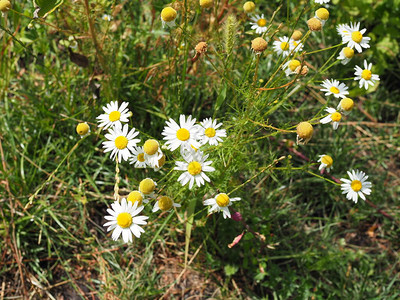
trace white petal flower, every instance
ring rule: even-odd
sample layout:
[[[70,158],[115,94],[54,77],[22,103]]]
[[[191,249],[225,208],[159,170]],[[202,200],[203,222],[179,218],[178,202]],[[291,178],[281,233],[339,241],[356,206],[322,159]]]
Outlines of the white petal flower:
[[[129,121],[128,119],[131,114],[130,113],[128,107],[127,109],[128,103],[129,102],[123,102],[119,108],[118,106],[118,102],[116,101],[112,101],[107,105],[102,109],[106,112],[97,117],[99,123],[98,127],[105,127],[102,129],[107,129],[108,127],[117,125],[122,126],[122,125],[121,121],[125,123]]]
[[[282,55],[284,57],[288,56],[290,54],[291,50],[291,44],[293,44],[293,43],[292,39],[286,36],[282,37],[280,37],[278,41],[275,41],[273,42],[274,50],[278,55]]]
[[[324,154],[323,155],[319,155],[319,160],[317,161],[321,163],[319,167],[319,169],[320,171],[324,169],[328,172],[334,167],[332,167],[333,163],[333,160],[331,156]]]
[[[218,143],[223,141],[222,138],[227,136],[226,134],[226,130],[224,129],[217,129],[222,126],[222,122],[217,124],[217,121],[210,118],[205,118],[200,124],[198,134],[198,140],[200,141],[201,145],[208,143],[215,146],[219,144]]]
[[[325,96],[334,95],[335,98],[344,98],[349,94],[348,89],[348,88],[344,83],[340,83],[339,81],[334,79],[330,80],[326,79],[326,81],[325,79],[321,85],[325,88],[320,90],[322,91],[326,91]]]
[[[368,64],[366,60],[364,60],[364,69],[358,66],[355,66],[355,74],[354,72],[355,77],[354,80],[359,80],[359,84],[360,88],[364,87],[367,91],[369,85],[374,86],[375,82],[380,80],[379,76],[375,74],[372,74],[371,70],[372,66],[372,63]]]
[[[343,44],[347,43],[347,47],[354,48],[360,53],[362,52],[362,48],[370,48],[370,47],[369,43],[370,39],[369,37],[364,37],[366,30],[365,28],[361,30],[360,29],[360,22],[352,24],[352,23],[348,26],[347,26],[345,30],[349,32],[342,35],[342,40]]]
[[[200,145],[197,141],[197,132],[198,128],[199,127],[195,126],[196,119],[191,116],[185,117],[185,115],[180,115],[179,125],[171,118],[167,121],[162,134],[164,136],[163,140],[167,140],[166,145],[169,150],[173,151],[180,147],[192,148],[190,147],[192,146],[199,149]]]
[[[356,170],[351,170],[351,172],[347,171],[350,178],[350,180],[343,178],[339,179],[344,183],[341,184],[342,194],[346,194],[346,198],[353,201],[357,203],[359,197],[366,201],[365,195],[370,195],[372,186],[371,182],[367,181],[368,177],[364,172]]]
[[[191,154],[184,156],[185,162],[180,161],[176,161],[176,165],[175,170],[186,171],[181,174],[178,180],[183,186],[189,183],[189,188],[190,190],[193,186],[195,182],[198,187],[205,184],[205,181],[210,182],[210,178],[204,172],[212,172],[216,170],[209,165],[213,162],[211,161],[206,161],[209,155],[204,155],[200,150],[196,151],[192,150]]]
[[[251,26],[251,29],[255,29],[257,34],[261,34],[267,31],[267,21],[264,16],[264,14],[260,15],[262,16],[258,15],[254,16],[250,19],[254,22],[250,22]]]
[[[348,47],[344,47],[341,51],[337,59],[342,61],[340,62],[344,65],[346,65],[354,56],[354,51],[353,49]]]
[[[107,209],[107,211],[110,215],[105,216],[105,219],[109,221],[102,226],[108,227],[106,232],[113,230],[112,237],[114,241],[118,240],[121,234],[123,239],[125,243],[132,242],[132,234],[139,238],[144,231],[139,225],[146,225],[147,216],[136,216],[143,210],[143,206],[138,206],[138,201],[133,204],[129,200],[128,203],[124,197],[119,204],[118,200],[111,204],[112,209]]]
[[[173,207],[181,207],[181,205],[177,203],[173,203],[175,202],[169,197],[165,196],[160,196],[157,200],[152,210],[154,212],[160,210],[164,212],[166,211],[170,211],[172,208]]]
[[[301,63],[300,61],[296,59],[291,59],[293,60],[289,60],[282,66],[282,70],[284,70],[287,77],[293,74],[298,74],[295,72],[298,67],[300,67]]]
[[[336,130],[338,127],[342,118],[341,113],[339,113],[336,109],[329,107],[325,109],[329,114],[329,115],[320,120],[320,123],[325,124],[332,122],[333,129]]]
[[[336,26],[336,29],[339,35],[343,38],[343,36],[348,35],[349,33],[348,29],[349,25],[347,24],[340,24]]]
[[[228,194],[223,193],[219,193],[221,194],[218,194],[213,198],[208,199],[204,201],[204,205],[208,205],[210,206],[209,211],[209,213],[218,212],[222,211],[224,219],[228,218],[232,218],[228,207],[232,205],[232,202],[241,200],[242,199],[238,197],[234,198],[229,198]]]
[[[145,158],[145,154],[143,150],[143,147],[137,146],[132,150],[132,154],[130,158],[129,159],[129,163],[134,165],[135,168],[145,168],[147,167],[147,163]]]
[[[135,132],[135,128],[132,128],[128,133],[128,126],[129,125],[125,124],[122,129],[120,126],[116,126],[108,130],[109,134],[105,134],[105,137],[108,141],[103,142],[103,148],[105,148],[104,152],[111,152],[110,158],[113,159],[117,156],[118,162],[121,162],[121,159],[127,161],[135,150],[136,145],[141,139],[134,139],[140,132]]]

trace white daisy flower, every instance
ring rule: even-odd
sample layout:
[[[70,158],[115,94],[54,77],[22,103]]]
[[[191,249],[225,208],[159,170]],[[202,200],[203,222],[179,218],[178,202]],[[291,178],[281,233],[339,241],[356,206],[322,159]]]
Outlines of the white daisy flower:
[[[122,236],[124,243],[132,242],[132,234],[139,238],[144,231],[139,225],[146,225],[147,216],[136,216],[143,210],[143,206],[138,207],[138,203],[136,202],[132,206],[132,202],[127,202],[124,197],[119,204],[118,200],[111,204],[112,209],[107,209],[107,211],[110,215],[105,216],[105,219],[109,221],[102,226],[108,227],[107,232],[114,230],[112,234],[112,239],[116,242],[122,233]]]
[[[219,144],[218,143],[223,141],[222,138],[227,136],[226,134],[226,130],[224,129],[217,129],[223,125],[222,123],[217,123],[217,121],[210,118],[205,118],[200,124],[199,128],[198,137],[197,137],[202,145],[208,143],[215,146]]]
[[[112,16],[107,14],[103,14],[102,19],[102,20],[107,21],[111,21],[112,20]]]
[[[143,148],[145,161],[147,162],[147,164],[153,168],[158,168],[159,166],[159,160],[162,158],[163,154],[160,147],[159,142],[153,139],[148,139],[144,144]]]
[[[324,26],[326,22],[329,18],[329,11],[325,8],[320,8],[315,11],[315,17],[321,21],[322,26]]]
[[[251,16],[251,20],[254,21],[249,23],[253,26],[251,26],[251,29],[255,29],[255,30],[257,34],[261,34],[267,31],[267,21],[264,16],[264,14],[260,15],[256,15],[252,17]]]
[[[338,33],[342,38],[342,40],[344,36],[349,34],[349,30],[348,29],[349,25],[347,24],[340,24],[336,26],[336,29]]]
[[[304,46],[302,42],[296,41],[292,39],[290,39],[290,46],[289,44],[290,50],[290,54],[291,52],[295,53],[300,52],[302,51]]]
[[[350,113],[354,106],[354,101],[350,98],[343,98],[339,103],[337,107],[337,111],[338,110],[344,113],[342,114],[348,115]]]
[[[289,37],[285,36],[284,37],[280,37],[278,41],[274,41],[273,44],[275,52],[279,55],[283,55],[283,57],[285,57],[289,55],[291,51],[290,46],[292,44],[292,40]]]
[[[209,213],[218,212],[222,211],[224,219],[228,218],[232,218],[228,207],[232,205],[232,202],[241,200],[242,199],[238,197],[234,198],[229,198],[228,194],[223,193],[219,193],[221,194],[218,194],[213,198],[208,199],[204,201],[204,205],[208,205],[212,207],[209,208]]]
[[[330,2],[330,0],[314,0],[315,3],[321,4],[325,4]]]
[[[157,185],[157,183],[150,178],[144,178],[139,184],[139,191],[142,195],[145,199],[145,197],[149,198],[153,198],[155,197],[155,193],[154,192]]]
[[[347,194],[346,197],[349,200],[353,200],[356,204],[358,200],[358,196],[364,200],[366,200],[365,195],[370,195],[372,186],[371,182],[367,181],[368,177],[364,172],[357,170],[351,170],[351,172],[347,171],[350,178],[350,180],[343,178],[339,179],[344,183],[341,184],[342,194]]]
[[[127,161],[134,151],[137,143],[140,142],[140,139],[134,139],[140,132],[135,132],[135,128],[133,128],[128,132],[128,125],[126,124],[121,128],[120,126],[116,126],[113,128],[109,128],[108,131],[109,133],[104,136],[108,141],[103,142],[103,148],[105,148],[104,152],[108,152],[112,151],[110,158],[113,159],[117,157],[118,162],[121,162],[121,158],[126,161]]]
[[[160,18],[161,18],[163,28],[168,27],[174,27],[175,25],[175,21],[177,17],[177,13],[176,10],[171,7],[165,7],[161,12]]]
[[[211,161],[206,161],[209,155],[205,155],[200,151],[192,151],[192,153],[183,158],[187,161],[186,162],[176,161],[176,166],[174,170],[186,171],[181,174],[178,180],[183,186],[189,183],[189,189],[191,189],[195,182],[198,187],[205,184],[205,181],[210,182],[210,178],[203,172],[212,172],[216,170],[209,165],[213,162]]]
[[[129,159],[129,163],[134,165],[135,168],[145,168],[147,167],[147,163],[145,158],[145,154],[143,150],[143,147],[137,146],[132,150],[132,154],[130,158]]]
[[[160,196],[157,200],[152,210],[154,212],[160,210],[164,212],[166,211],[170,211],[172,208],[173,207],[181,207],[181,205],[177,203],[173,203],[175,202],[169,197],[165,196]]]
[[[321,85],[325,88],[320,90],[322,91],[326,91],[325,96],[334,95],[335,98],[343,98],[347,97],[345,95],[349,94],[348,89],[348,88],[344,83],[340,83],[339,81],[334,79],[330,80],[326,79],[326,81],[325,79]]]
[[[354,51],[353,49],[348,47],[344,47],[341,51],[337,59],[342,61],[340,62],[344,65],[346,65],[354,56]]]
[[[342,37],[342,41],[345,45],[347,42],[347,46],[351,48],[355,48],[360,54],[362,52],[362,48],[370,48],[370,47],[369,43],[370,39],[369,37],[364,37],[363,35],[365,34],[366,30],[365,28],[359,31],[360,27],[360,23],[358,22],[359,23],[350,24],[350,26],[347,26],[346,29],[348,33],[343,35]]]
[[[301,62],[299,60],[293,59],[294,60],[289,60],[282,66],[282,70],[284,70],[287,77],[293,74],[298,74],[294,71],[301,65]]]
[[[324,154],[323,155],[319,155],[319,159],[318,162],[320,162],[319,170],[321,171],[325,168],[328,173],[333,167],[332,168],[333,162],[333,160],[331,156]]]
[[[336,130],[337,130],[338,127],[342,118],[341,113],[339,113],[336,109],[329,107],[324,110],[330,114],[319,121],[321,122],[319,123],[326,124],[332,122],[333,129]]]
[[[195,124],[196,120],[194,117],[192,120],[192,116],[188,116],[187,120],[185,120],[185,115],[180,115],[180,126],[174,120],[170,118],[169,121],[166,121],[166,125],[161,135],[165,135],[163,139],[167,141],[165,145],[167,146],[169,150],[173,151],[182,146],[183,147],[190,148],[192,144],[194,148],[200,148],[200,144],[196,141],[197,137],[197,132],[198,128]]]
[[[128,108],[127,109],[128,103],[129,102],[123,102],[119,108],[118,107],[118,102],[116,101],[111,101],[107,106],[103,107],[104,112],[105,110],[105,114],[102,114],[96,118],[100,124],[99,123],[98,127],[105,127],[102,129],[107,129],[108,127],[118,125],[122,126],[122,122],[126,123],[127,121],[128,123],[128,117],[131,115]]]
[[[359,85],[361,89],[364,85],[364,87],[367,91],[369,85],[374,86],[375,82],[380,80],[379,76],[375,74],[372,74],[371,70],[372,66],[372,63],[368,64],[366,60],[364,60],[364,69],[358,66],[355,66],[355,74],[354,72],[355,77],[354,80],[359,80]]]
[[[135,191],[131,191],[127,197],[127,201],[130,202],[132,202],[132,205],[136,203],[135,202],[139,203],[137,205],[138,207],[142,205],[144,203],[148,203],[148,200],[145,199],[143,194],[139,191],[137,190],[133,190]]]

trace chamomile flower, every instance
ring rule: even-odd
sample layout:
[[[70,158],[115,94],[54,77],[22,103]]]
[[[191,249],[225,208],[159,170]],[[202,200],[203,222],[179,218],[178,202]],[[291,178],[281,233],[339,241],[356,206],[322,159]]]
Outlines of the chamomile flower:
[[[282,67],[282,68],[285,72],[286,76],[290,76],[292,74],[296,74],[296,70],[301,64],[302,63],[298,60],[294,59],[286,62]]]
[[[366,60],[364,60],[364,69],[358,66],[355,67],[355,74],[354,72],[355,77],[354,80],[359,80],[359,84],[360,88],[364,87],[367,91],[369,85],[374,86],[375,82],[380,80],[379,76],[375,74],[372,74],[371,70],[372,66],[372,63],[368,64]]]
[[[154,168],[158,168],[159,166],[159,160],[162,158],[163,154],[160,148],[159,142],[153,139],[149,139],[143,144],[144,157],[148,165]]]
[[[148,203],[148,200],[144,199],[144,198],[143,194],[139,191],[137,190],[133,190],[135,191],[131,191],[127,197],[127,201],[129,202],[130,201],[133,205],[136,201],[138,203],[137,205],[138,207],[142,205],[144,203]]]
[[[121,159],[127,161],[134,151],[136,146],[140,139],[134,139],[139,133],[133,127],[128,133],[128,126],[126,123],[123,127],[117,126],[108,130],[109,133],[104,136],[108,141],[103,142],[103,148],[105,148],[104,152],[111,152],[110,158],[113,159],[117,157],[118,162],[121,162]]]
[[[254,2],[252,1],[248,1],[246,2],[245,2],[243,6],[243,10],[248,14],[250,14],[254,12],[256,8],[256,6]]]
[[[167,196],[160,196],[157,200],[152,210],[154,212],[160,210],[164,212],[166,211],[170,211],[172,208],[173,207],[181,207],[181,205],[177,203],[173,203],[175,202],[169,197]]]
[[[8,0],[0,0],[0,12],[1,10],[2,14],[8,12],[11,8],[12,6],[10,1]]]
[[[354,51],[353,49],[348,47],[344,47],[341,51],[337,59],[342,61],[340,62],[344,65],[346,65],[354,56]]]
[[[349,94],[348,89],[348,88],[344,83],[340,83],[339,81],[334,79],[330,80],[326,79],[326,81],[325,79],[321,85],[325,88],[320,90],[322,91],[326,91],[325,96],[333,95],[336,98],[343,98],[347,97],[345,95]]]
[[[204,205],[208,205],[210,206],[209,211],[209,213],[218,212],[222,211],[224,219],[228,218],[232,218],[228,207],[232,205],[232,202],[239,201],[242,199],[238,197],[234,198],[230,198],[227,194],[223,193],[219,193],[221,194],[218,194],[213,198],[208,199],[204,201]]]
[[[313,134],[313,126],[308,122],[301,122],[297,125],[296,130],[297,135],[296,142],[298,144],[306,144],[312,138]]]
[[[260,15],[256,15],[251,18],[251,21],[254,21],[249,23],[253,26],[251,26],[251,29],[255,29],[255,30],[257,34],[261,34],[267,31],[267,21],[263,13],[260,17]]]
[[[107,129],[108,127],[118,125],[122,126],[122,122],[126,123],[127,121],[128,123],[128,118],[130,115],[129,109],[127,108],[128,104],[128,102],[123,102],[119,108],[118,106],[118,102],[116,101],[112,101],[104,107],[103,105],[103,110],[106,112],[97,117],[99,124],[100,122],[99,127],[105,127],[102,129]]]
[[[175,21],[177,17],[177,13],[176,10],[171,7],[165,7],[161,12],[161,16],[160,16],[162,23],[163,28],[168,27],[174,27],[175,25]]]
[[[343,98],[339,103],[337,107],[337,110],[339,110],[344,113],[342,114],[348,115],[350,113],[354,106],[354,101],[350,98]]]
[[[348,29],[349,25],[347,24],[340,24],[336,26],[336,29],[339,35],[343,38],[344,36],[349,34],[349,30]]]
[[[304,46],[303,43],[300,42],[295,40],[290,39],[290,43],[289,48],[290,46],[290,52],[297,53],[295,52],[300,52],[302,51]]]
[[[86,136],[91,132],[90,129],[89,124],[88,126],[87,122],[82,122],[84,123],[79,123],[76,128],[76,131],[81,137],[82,138]]]
[[[319,155],[319,159],[318,162],[320,162],[319,170],[322,171],[324,168],[328,172],[332,169],[333,161],[332,157],[328,155],[324,154],[323,155]]]
[[[283,55],[283,57],[288,56],[290,53],[290,48],[292,41],[289,37],[285,36],[284,37],[280,37],[278,41],[274,41],[273,45],[274,47],[275,52],[279,55]]]
[[[180,115],[179,125],[171,118],[167,121],[162,134],[165,137],[162,139],[167,140],[166,145],[169,150],[173,151],[180,147],[184,147],[189,148],[192,146],[196,148],[200,148],[200,144],[196,141],[197,137],[197,131],[198,127],[195,125],[196,119],[191,116],[185,117],[185,115]]]
[[[257,55],[261,55],[261,53],[267,49],[268,45],[268,43],[262,37],[258,37],[253,40],[252,39],[251,45],[252,51]]]
[[[145,168],[147,167],[147,163],[145,158],[145,154],[143,150],[143,147],[137,146],[132,150],[132,154],[130,158],[129,159],[129,163],[134,165],[135,168]]]
[[[359,197],[366,201],[365,195],[370,195],[372,186],[371,182],[367,181],[368,177],[363,171],[355,170],[357,171],[351,170],[351,172],[346,171],[350,178],[350,180],[343,178],[339,179],[343,182],[341,185],[342,194],[346,194],[346,198],[353,201],[357,203]]]
[[[155,188],[157,185],[157,183],[150,178],[144,178],[139,184],[139,192],[141,192],[144,197],[153,198],[154,198],[154,194]]]
[[[347,47],[354,48],[360,53],[362,52],[362,48],[370,48],[370,47],[369,43],[370,39],[369,37],[364,37],[366,30],[365,28],[361,30],[360,29],[360,23],[358,22],[359,23],[350,24],[350,26],[347,26],[346,31],[347,29],[348,33],[343,35],[342,37],[342,41],[345,45],[347,42]]]
[[[336,109],[329,107],[324,110],[327,112],[328,112],[328,116],[327,116],[320,120],[320,123],[325,124],[332,122],[333,129],[336,131],[340,123],[342,117],[341,113],[336,110]]]
[[[326,21],[329,19],[329,11],[325,8],[318,8],[315,13],[315,17],[319,19],[321,22],[322,26],[324,26]]]
[[[112,16],[107,14],[103,14],[102,19],[102,20],[107,21],[111,21],[112,20]]]
[[[113,230],[112,239],[116,242],[122,233],[123,240],[125,243],[132,242],[132,234],[139,238],[144,231],[139,225],[146,225],[147,216],[136,216],[143,210],[143,206],[138,206],[138,201],[133,204],[129,200],[128,203],[124,197],[119,204],[118,200],[111,204],[112,209],[107,209],[107,211],[110,215],[105,216],[105,219],[109,221],[102,226],[108,227],[106,232]]]
[[[207,143],[208,143],[215,146],[219,144],[218,143],[223,141],[222,138],[227,136],[226,134],[226,130],[224,129],[217,129],[223,125],[222,123],[217,123],[217,121],[210,118],[205,118],[200,124],[198,136],[198,140],[199,139],[201,144],[203,145]]]
[[[186,155],[184,158],[186,162],[176,161],[176,165],[175,170],[184,171],[180,176],[178,180],[183,186],[189,183],[189,188],[190,190],[193,186],[195,182],[198,187],[205,184],[205,181],[210,182],[210,178],[204,172],[212,172],[216,170],[209,165],[213,162],[211,161],[206,161],[209,155],[205,155],[199,150],[197,151],[192,151],[190,155]]]
[[[314,0],[315,3],[321,4],[325,4],[330,2],[330,0]]]

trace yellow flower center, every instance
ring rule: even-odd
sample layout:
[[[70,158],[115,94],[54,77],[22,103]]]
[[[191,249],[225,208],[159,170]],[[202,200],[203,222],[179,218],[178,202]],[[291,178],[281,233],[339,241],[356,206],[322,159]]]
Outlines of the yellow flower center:
[[[354,105],[354,103],[352,99],[348,98],[345,98],[341,100],[341,108],[346,111],[349,111],[353,109]]]
[[[137,160],[140,162],[145,162],[144,153],[139,153],[137,157]]]
[[[322,20],[328,20],[329,16],[329,12],[328,10],[324,8],[321,8],[316,11],[316,16]]]
[[[354,50],[352,48],[346,47],[343,49],[343,53],[346,58],[351,59],[354,55]]]
[[[202,170],[201,164],[199,163],[200,162],[194,161],[190,163],[189,162],[188,168],[188,172],[193,176],[200,174]]]
[[[281,50],[286,51],[289,49],[289,43],[285,42],[282,42],[280,45]]]
[[[360,43],[362,40],[363,36],[360,31],[356,31],[354,32],[353,32],[351,36],[353,41],[357,43]]]
[[[288,65],[289,69],[294,72],[298,66],[299,67],[301,65],[300,61],[296,60],[291,60]]]
[[[184,141],[188,140],[190,137],[190,133],[187,129],[183,128],[181,128],[177,131],[176,135],[179,140]]]
[[[302,32],[298,30],[295,30],[292,35],[292,39],[296,41],[300,40],[302,36]]]
[[[216,131],[215,129],[210,127],[209,129],[208,127],[205,131],[205,135],[208,137],[210,137],[210,138],[215,136],[216,135]]]
[[[121,212],[117,217],[117,223],[120,227],[125,228],[127,228],[131,226],[132,222],[132,218],[131,214],[130,214],[126,212]]]
[[[156,140],[150,139],[144,143],[143,150],[146,154],[150,155],[154,155],[158,150],[159,148],[159,144]]]
[[[230,201],[228,195],[224,193],[219,194],[216,198],[216,203],[221,207],[225,207],[229,205]]]
[[[80,135],[82,136],[87,134],[89,130],[89,125],[85,123],[79,123],[76,128],[76,132]]]
[[[109,115],[109,120],[112,122],[118,121],[120,119],[121,113],[118,111],[112,111]]]
[[[363,70],[361,74],[361,77],[366,80],[370,80],[372,76],[372,75],[371,71],[366,69],[367,70]]]
[[[322,157],[321,162],[327,166],[327,168],[330,168],[332,166],[333,162],[333,160],[331,156],[327,155],[326,155]]]
[[[256,7],[254,2],[250,1],[246,2],[243,6],[243,8],[246,13],[250,13],[254,11]]]
[[[128,195],[127,200],[133,203],[138,202],[138,207],[142,205],[143,198],[142,194],[138,191],[133,191]]]
[[[173,200],[166,196],[161,196],[158,200],[158,204],[159,208],[163,211],[167,211],[171,209],[173,205]]]
[[[361,190],[362,186],[362,183],[358,180],[353,180],[351,183],[351,187],[353,190],[353,191],[357,192]]]
[[[308,139],[312,137],[313,133],[313,128],[311,124],[307,122],[302,122],[298,124],[297,129],[297,133],[300,138],[304,139]]]
[[[177,14],[176,10],[170,7],[167,7],[162,10],[161,15],[162,20],[166,22],[170,22],[174,20],[177,16]]]
[[[339,122],[341,119],[341,114],[338,112],[336,112],[332,114],[331,117],[332,121],[335,122]]]
[[[154,191],[155,187],[155,184],[153,180],[149,178],[145,178],[147,179],[142,180],[139,185],[139,191],[146,195],[150,194]]]
[[[128,139],[126,137],[122,136],[118,136],[115,140],[115,146],[119,149],[121,150],[126,148],[128,144]]]
[[[340,92],[338,88],[333,86],[330,88],[330,92],[335,93],[333,94],[338,94]]]
[[[257,21],[257,25],[260,27],[265,27],[267,23],[267,20],[265,19],[260,19]]]

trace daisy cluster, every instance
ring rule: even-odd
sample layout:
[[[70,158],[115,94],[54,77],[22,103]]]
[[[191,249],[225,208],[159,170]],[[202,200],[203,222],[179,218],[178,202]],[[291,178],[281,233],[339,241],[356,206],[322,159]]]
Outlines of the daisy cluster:
[[[303,37],[301,30],[294,30],[291,36],[282,36],[277,38],[273,43],[273,47],[275,54],[284,58],[284,62],[281,67],[286,76],[297,75],[307,75],[308,69],[300,59],[298,58],[304,47],[304,41],[311,32],[321,31],[326,24],[329,18],[329,12],[326,8],[322,7],[315,11],[314,15],[307,21],[309,32]],[[345,84],[336,79],[332,78],[323,80],[321,91],[324,92],[326,97],[333,96],[333,98],[339,100],[335,107],[325,107],[326,114],[319,122],[325,124],[332,123],[333,130],[337,130],[343,115],[349,115],[354,106],[354,101],[348,97],[349,93],[349,87]],[[348,64],[354,55],[355,49],[359,54],[365,49],[369,48],[370,37],[365,36],[366,29],[360,29],[360,23],[351,23],[337,25],[337,31],[340,36],[344,46],[337,58],[343,64]],[[243,8],[249,16],[251,28],[255,33],[262,35],[252,41],[252,49],[257,55],[261,55],[263,51],[267,49],[269,42],[262,37],[267,34],[271,26],[263,14],[253,14],[256,9],[256,5],[250,5],[247,1]],[[364,194],[370,195],[371,189],[371,183],[366,181],[367,177],[364,172],[352,170],[349,174],[351,181],[342,178],[342,189],[348,199],[357,202],[358,196],[365,200]],[[368,89],[369,86],[373,86],[379,80],[379,76],[371,72],[372,64],[364,60],[362,67],[355,66],[354,80],[358,81],[360,88]],[[313,134],[313,126],[308,122],[300,122],[297,127],[297,143],[307,143],[311,138]],[[325,170],[329,172],[332,168],[333,160],[331,156],[324,154],[319,156],[319,168],[322,173]],[[328,0],[315,0],[314,2],[320,4],[325,4],[331,2]]]
[[[111,159],[117,163],[118,173],[120,163],[127,161],[136,168],[150,168],[158,172],[166,161],[166,156],[161,149],[179,153],[181,160],[175,160],[175,166],[173,170],[181,173],[177,181],[183,186],[188,185],[190,190],[195,186],[200,187],[211,180],[207,174],[216,170],[203,150],[204,146],[217,146],[226,136],[226,130],[221,128],[222,124],[210,118],[205,119],[198,123],[190,116],[180,115],[178,123],[171,118],[167,120],[164,129],[161,134],[165,144],[160,146],[160,142],[154,139],[148,139],[140,146],[141,140],[137,138],[140,133],[134,128],[129,128],[128,121],[132,114],[128,108],[128,102],[123,102],[120,106],[117,101],[113,101],[103,107],[104,113],[97,117],[99,127],[107,131],[103,144],[104,152],[109,152]],[[166,212],[181,206],[169,196],[157,193],[157,184],[151,177],[141,180],[138,187],[130,192],[126,197],[119,197],[118,192],[118,180],[115,196],[116,200],[107,211],[109,215],[104,218],[109,221],[103,225],[107,227],[107,231],[113,231],[111,236],[113,240],[118,240],[121,235],[124,242],[132,242],[132,234],[138,238],[144,231],[141,226],[147,224],[148,217],[139,215],[143,210],[145,204],[152,202],[152,212]],[[222,212],[224,218],[231,217],[228,207],[234,202],[241,198],[230,198],[226,193],[222,193],[204,201],[204,205],[209,206],[209,213]],[[83,137],[91,131],[86,123],[80,123],[76,130]]]

